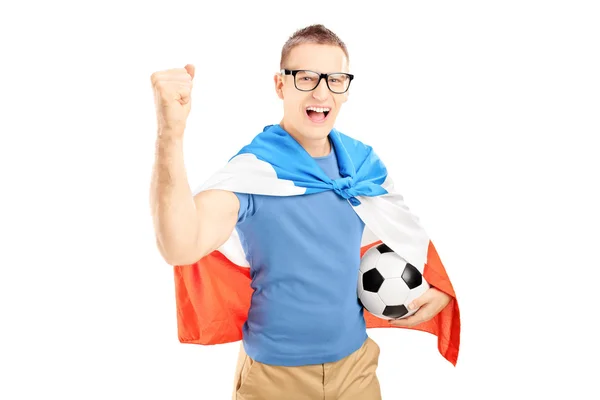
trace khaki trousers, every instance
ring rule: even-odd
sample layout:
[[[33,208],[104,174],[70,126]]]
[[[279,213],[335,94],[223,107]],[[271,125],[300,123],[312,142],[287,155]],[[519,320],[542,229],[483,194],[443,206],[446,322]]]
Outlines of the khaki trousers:
[[[289,367],[268,365],[253,360],[244,352],[243,343],[240,347],[234,381],[233,400],[381,400],[380,386],[376,373],[380,352],[379,346],[369,337],[358,350],[344,358],[335,362],[320,364]]]

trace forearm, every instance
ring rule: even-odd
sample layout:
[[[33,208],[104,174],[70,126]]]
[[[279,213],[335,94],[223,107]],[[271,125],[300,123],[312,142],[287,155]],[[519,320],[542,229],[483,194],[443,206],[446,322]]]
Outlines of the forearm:
[[[157,245],[162,255],[168,263],[175,264],[189,256],[196,246],[198,233],[197,219],[197,213],[185,168],[183,153],[183,137],[173,138],[168,135],[159,135],[156,140],[155,159],[151,185],[150,200],[152,212]]]

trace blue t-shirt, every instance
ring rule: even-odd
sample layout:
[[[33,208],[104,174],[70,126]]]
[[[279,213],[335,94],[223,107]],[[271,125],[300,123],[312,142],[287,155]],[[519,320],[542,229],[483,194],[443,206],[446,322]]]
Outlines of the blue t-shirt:
[[[248,355],[255,360],[266,364],[292,366],[334,362],[356,351],[367,338],[366,327],[362,309],[357,298],[357,283],[360,258],[360,248],[364,224],[347,201],[331,190],[320,193],[294,196],[273,196],[236,193],[240,201],[240,210],[236,228],[250,265],[253,293],[247,322],[243,325],[243,345]],[[327,175],[334,180],[340,177],[334,146],[328,156],[313,158]]]

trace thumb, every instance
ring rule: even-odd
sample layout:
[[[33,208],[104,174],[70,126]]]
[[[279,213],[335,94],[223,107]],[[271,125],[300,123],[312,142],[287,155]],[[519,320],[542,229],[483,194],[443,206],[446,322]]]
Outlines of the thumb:
[[[429,290],[413,300],[409,305],[409,309],[412,310],[419,308],[429,301]]]
[[[195,73],[195,66],[192,64],[187,64],[185,67],[185,68],[188,73],[192,78],[193,80]]]

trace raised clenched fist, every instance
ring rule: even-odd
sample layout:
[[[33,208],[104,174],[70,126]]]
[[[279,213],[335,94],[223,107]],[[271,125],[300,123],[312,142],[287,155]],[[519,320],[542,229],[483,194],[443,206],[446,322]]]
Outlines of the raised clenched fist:
[[[172,69],[156,72],[152,74],[151,79],[155,101],[159,134],[163,135],[182,136],[191,107],[191,93],[195,68],[193,65],[189,64],[182,68]]]

